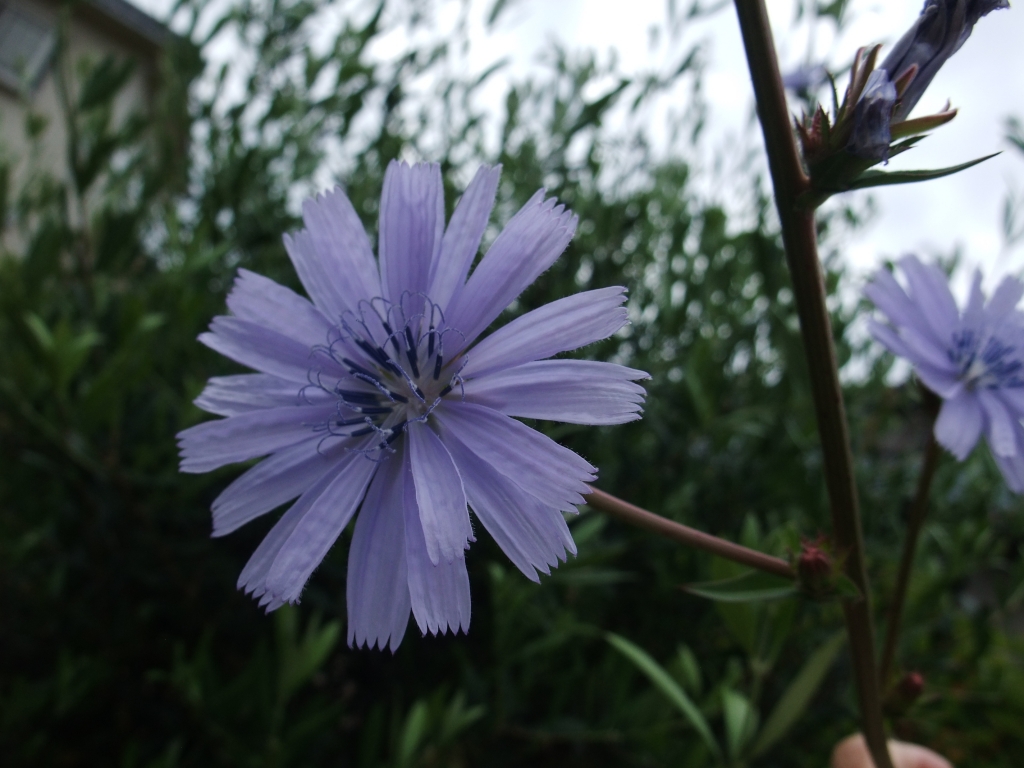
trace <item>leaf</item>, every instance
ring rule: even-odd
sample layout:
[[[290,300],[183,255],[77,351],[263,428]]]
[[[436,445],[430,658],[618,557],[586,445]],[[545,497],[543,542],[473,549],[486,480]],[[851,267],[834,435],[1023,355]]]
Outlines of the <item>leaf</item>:
[[[652,683],[671,701],[698,732],[714,755],[721,756],[721,750],[713,735],[707,722],[699,710],[677,682],[644,650],[625,638],[610,632],[605,635],[608,642],[625,656],[649,678]]]
[[[725,725],[727,744],[729,755],[734,759],[738,758],[742,752],[743,748],[756,731],[757,714],[750,701],[740,693],[726,686],[722,691],[723,714]]]
[[[682,589],[692,594],[712,600],[726,602],[748,602],[779,599],[797,594],[797,586],[792,580],[759,571],[749,571],[734,577],[716,581],[684,585]]]
[[[940,169],[885,172],[869,170],[863,173],[853,181],[845,185],[846,190],[862,189],[874,187],[918,182],[931,180],[954,174],[978,164],[999,154],[998,152],[954,166]]]
[[[838,654],[845,642],[845,632],[840,631],[835,634],[813,653],[780,698],[761,731],[750,753],[752,757],[757,757],[767,751],[786,735],[790,729],[800,718],[835,661]]]

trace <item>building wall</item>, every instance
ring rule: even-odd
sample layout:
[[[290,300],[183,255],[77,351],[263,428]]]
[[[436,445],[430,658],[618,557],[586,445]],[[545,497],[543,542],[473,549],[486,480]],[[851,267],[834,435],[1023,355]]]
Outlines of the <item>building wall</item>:
[[[50,0],[11,0],[10,4],[57,29],[59,23],[67,24],[66,72],[70,73],[70,100],[77,99],[80,83],[78,76],[79,63],[85,61],[97,62],[112,54],[120,60],[133,59],[136,63],[135,71],[115,102],[115,124],[136,110],[149,108],[157,83],[158,46],[88,4],[76,3],[72,11]],[[13,166],[12,186],[17,190],[24,183],[31,167],[37,167],[64,179],[70,179],[67,152],[67,129],[54,71],[58,61],[54,56],[31,93],[21,93],[0,82],[0,149]],[[34,148],[26,133],[26,117],[29,111],[47,118],[47,129]]]

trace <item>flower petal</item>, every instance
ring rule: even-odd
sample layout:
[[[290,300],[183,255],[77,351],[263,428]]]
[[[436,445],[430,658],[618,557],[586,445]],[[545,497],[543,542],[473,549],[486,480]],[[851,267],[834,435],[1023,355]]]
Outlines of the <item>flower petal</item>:
[[[1008,457],[1017,454],[1016,430],[1017,421],[1006,408],[1001,401],[995,394],[984,389],[979,389],[976,394],[979,402],[986,415],[986,433],[991,450],[997,456]]]
[[[918,353],[918,345],[909,343],[890,327],[877,322],[872,318],[868,318],[868,329],[874,337],[894,354],[905,359],[913,365],[915,372],[928,388],[943,398],[953,397],[964,388],[951,362],[940,368],[934,367],[928,363],[924,355]]]
[[[349,555],[346,594],[348,621],[348,641],[350,646],[376,646],[382,650],[389,641],[392,652],[396,651],[408,626],[411,606],[406,555],[403,470],[405,458],[399,453],[383,460],[369,488],[355,524]]]
[[[590,492],[587,483],[595,479],[596,469],[576,454],[542,434],[496,411],[473,403],[447,400],[433,413],[446,432],[450,431],[473,452],[523,489],[546,505],[567,511],[575,511],[576,506],[583,503],[582,494]]]
[[[272,595],[267,595],[266,578],[277,556],[300,521],[334,479],[334,474],[325,474],[302,494],[299,498],[281,517],[264,538],[243,569],[237,581],[237,588],[259,599],[269,612],[283,605],[285,601]]]
[[[309,383],[311,371],[323,370],[332,376],[340,378],[347,376],[348,372],[326,355],[316,352],[306,345],[249,321],[234,317],[218,316],[211,322],[210,331],[199,336],[199,341],[215,351],[247,367],[304,385]]]
[[[193,403],[206,412],[222,416],[231,416],[262,409],[310,404],[318,404],[330,396],[318,388],[300,387],[296,382],[282,379],[268,374],[241,374],[237,375],[209,378],[206,387]]]
[[[442,240],[440,256],[432,266],[428,294],[432,300],[443,309],[447,307],[453,296],[462,289],[473,261],[476,256],[494,204],[501,170],[501,165],[492,167],[482,165],[455,208]]]
[[[471,614],[470,586],[464,557],[458,557],[449,563],[442,560],[435,565],[431,562],[421,521],[422,515],[417,507],[417,495],[410,473],[410,463],[407,455],[404,468],[405,516],[405,533],[408,580],[412,611],[421,633],[441,634],[448,630],[468,632]]]
[[[432,265],[438,257],[444,228],[444,205],[443,186],[439,164],[420,164],[412,165],[391,161],[386,171],[381,201],[380,218],[380,274],[385,298],[396,304],[402,301],[403,294],[417,295],[426,292]]]
[[[914,256],[906,256],[898,262],[910,289],[909,294],[928,323],[929,329],[939,344],[944,346],[950,343],[959,323],[960,314],[955,301],[949,289],[947,277],[937,266],[924,264]]]
[[[1018,420],[1024,417],[1024,387],[1004,387],[996,391],[999,397],[1000,397],[1005,407],[1011,411]]]
[[[377,463],[354,451],[341,461],[331,473],[331,482],[296,524],[279,550],[268,570],[265,583],[267,591],[276,600],[296,603],[305,584],[356,511],[362,501],[366,488],[378,467]]]
[[[886,269],[882,268],[876,271],[872,277],[871,281],[864,289],[864,293],[887,318],[894,325],[899,327],[912,326],[927,329],[927,323],[911,300],[892,274]]]
[[[576,548],[561,512],[557,509],[545,505],[521,489],[493,466],[476,455],[450,431],[445,432],[443,439],[449,449],[464,480],[468,499],[476,515],[510,560],[531,580],[538,581],[537,569],[546,575],[561,560],[566,560],[566,550],[576,555]]]
[[[332,276],[334,269],[324,264],[308,229],[283,235],[283,244],[304,288],[315,306],[328,317],[332,319],[340,318],[348,307]]]
[[[240,269],[232,289],[227,298],[227,306],[238,317],[274,331],[311,347],[318,344],[329,344],[334,325],[326,316],[306,299],[270,279],[245,269]]]
[[[409,448],[410,463],[416,498],[430,561],[434,566],[443,561],[449,563],[464,556],[464,552],[473,536],[462,479],[447,449],[432,429],[424,424],[413,423],[405,429]]]
[[[303,203],[303,217],[314,256],[318,261],[320,278],[328,283],[318,289],[329,292],[332,311],[329,315],[335,322],[345,310],[356,311],[360,302],[382,295],[378,268],[369,239],[361,221],[342,188],[337,187],[332,191]]]
[[[477,377],[581,347],[610,336],[628,322],[627,310],[622,306],[626,298],[626,288],[614,286],[579,293],[554,301],[517,318],[488,336],[466,354],[467,363],[460,373],[465,378]]]
[[[981,269],[976,269],[973,275],[967,303],[962,314],[962,324],[969,328],[980,328],[984,326],[985,298],[981,287],[982,277]]]
[[[316,441],[305,440],[297,445],[281,450],[250,469],[232,482],[212,503],[213,537],[219,537],[232,532],[248,522],[297,497],[335,467],[341,457],[346,455],[341,444],[321,451]]]
[[[1007,485],[1011,491],[1019,494],[1024,493],[1024,453],[1017,453],[1016,455],[1010,456],[994,456],[997,465]]]
[[[300,406],[266,409],[201,423],[177,434],[182,460],[180,470],[187,473],[201,473],[232,463],[267,455],[304,441],[317,441],[320,436],[315,433],[313,428],[328,421],[336,412],[336,405]]]
[[[465,382],[463,390],[467,401],[486,406],[509,416],[543,419],[580,424],[619,424],[639,419],[645,390],[633,381],[650,377],[644,372],[609,363],[581,360],[547,360],[525,364]]]
[[[446,318],[449,326],[458,330],[464,339],[463,346],[468,345],[528,286],[558,258],[573,237],[578,218],[552,198],[545,200],[541,189],[506,225],[470,277],[463,290],[456,295],[449,306]]]
[[[937,441],[951,452],[959,461],[963,461],[974,447],[980,437],[984,420],[982,410],[977,398],[972,393],[963,392],[952,398],[944,401],[935,424],[934,433]]]
[[[986,313],[990,322],[996,324],[1016,308],[1024,294],[1024,284],[1018,279],[1007,275],[1001,282],[990,299],[986,307]]]

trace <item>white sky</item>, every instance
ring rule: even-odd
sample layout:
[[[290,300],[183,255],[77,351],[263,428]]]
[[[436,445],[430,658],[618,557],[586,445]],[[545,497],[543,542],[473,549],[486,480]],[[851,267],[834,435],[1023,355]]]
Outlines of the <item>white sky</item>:
[[[625,73],[646,70],[677,55],[687,41],[708,39],[704,95],[711,106],[706,138],[709,155],[761,138],[748,130],[753,100],[734,13],[731,8],[689,27],[677,49],[650,51],[649,28],[665,19],[667,0],[514,0],[496,30],[488,32],[481,21],[493,0],[476,1],[471,14],[474,46],[469,55],[469,66],[479,72],[501,57],[512,57],[512,65],[497,77],[482,98],[494,100],[494,109],[500,111],[508,77],[520,77],[536,65],[538,53],[553,37],[573,49],[591,47],[604,54],[614,49]],[[926,183],[873,190],[879,214],[849,244],[846,256],[861,275],[884,259],[914,251],[924,256],[961,250],[964,266],[982,265],[988,275],[987,286],[1006,272],[1019,273],[1024,265],[1024,248],[1004,253],[1001,233],[1003,199],[1011,187],[1024,193],[1024,155],[1013,150],[959,175]],[[955,120],[891,163],[891,169],[944,167],[1007,148],[1003,121],[1012,113],[1024,118],[1024,9],[994,12],[980,21],[966,45],[941,69],[914,114],[935,112],[949,99],[960,112]],[[821,24],[811,51],[834,69],[842,68],[859,45],[894,42],[919,14],[922,0],[852,0],[849,23],[838,41],[827,26]],[[767,0],[784,70],[804,61],[808,54],[808,27],[793,28],[794,0]],[[169,0],[134,0],[138,5],[162,19]],[[389,47],[399,48],[403,41],[394,39],[377,48],[376,55],[387,55]],[[705,178],[705,183],[721,183],[721,179]],[[685,8],[690,0],[679,0],[678,5]]]

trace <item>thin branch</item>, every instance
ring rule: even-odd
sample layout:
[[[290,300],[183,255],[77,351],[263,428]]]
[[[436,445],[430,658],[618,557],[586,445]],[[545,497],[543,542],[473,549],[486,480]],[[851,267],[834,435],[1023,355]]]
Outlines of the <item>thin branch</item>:
[[[799,206],[796,199],[810,187],[796,147],[767,12],[763,0],[734,0],[759,112],[782,232],[804,344],[817,419],[836,545],[845,554],[846,572],[864,598],[843,602],[865,738],[877,768],[893,768],[886,745],[876,664],[869,587],[865,567],[861,524],[846,420],[822,272],[817,251],[814,213]]]
[[[940,455],[940,449],[931,430],[925,453],[912,506],[910,510],[907,525],[907,530],[897,576],[893,599],[888,612],[885,642],[880,670],[880,684],[883,690],[887,688],[892,671],[895,653],[910,576],[919,537],[927,511],[929,493]]]
[[[648,530],[688,546],[694,547],[747,566],[785,578],[795,579],[795,573],[786,561],[691,528],[631,504],[591,486],[591,493],[584,497],[589,505],[631,524]]]

